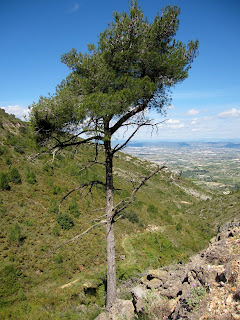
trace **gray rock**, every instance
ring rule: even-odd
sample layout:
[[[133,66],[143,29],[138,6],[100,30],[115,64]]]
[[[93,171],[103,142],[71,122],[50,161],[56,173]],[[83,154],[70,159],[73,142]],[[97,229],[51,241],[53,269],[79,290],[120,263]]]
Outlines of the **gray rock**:
[[[138,313],[143,311],[147,295],[148,290],[147,289],[145,285],[139,285],[135,287],[131,290],[131,291],[133,298],[133,303],[135,311]]]
[[[96,319],[97,320],[125,320],[125,319],[129,320],[134,319],[134,307],[131,300],[126,300],[116,299],[116,302],[108,312],[101,313]]]

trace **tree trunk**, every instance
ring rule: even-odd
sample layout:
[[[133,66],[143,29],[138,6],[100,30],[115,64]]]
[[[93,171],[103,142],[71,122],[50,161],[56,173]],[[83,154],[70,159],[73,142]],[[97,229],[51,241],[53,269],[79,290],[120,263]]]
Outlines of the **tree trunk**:
[[[112,306],[115,301],[116,297],[116,276],[115,253],[115,239],[114,232],[113,209],[113,156],[111,150],[111,141],[109,140],[104,142],[106,162],[105,164],[106,168],[106,205],[107,227],[106,231],[107,243],[107,295],[106,308],[108,309]]]

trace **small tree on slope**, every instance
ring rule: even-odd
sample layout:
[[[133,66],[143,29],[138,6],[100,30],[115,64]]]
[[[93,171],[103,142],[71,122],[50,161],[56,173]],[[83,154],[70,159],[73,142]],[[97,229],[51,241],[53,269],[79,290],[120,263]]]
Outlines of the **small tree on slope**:
[[[105,152],[106,182],[90,181],[88,185],[91,186],[100,183],[106,187],[106,217],[107,241],[107,309],[115,302],[116,290],[114,223],[118,218],[121,211],[131,203],[136,192],[149,178],[163,168],[159,168],[148,177],[143,180],[133,192],[130,200],[114,205],[113,193],[114,189],[113,178],[113,158],[117,151],[122,150],[141,127],[151,125],[151,121],[146,118],[146,112],[151,109],[163,113],[170,100],[168,95],[170,87],[187,78],[190,66],[197,54],[198,41],[191,41],[186,45],[174,39],[179,23],[178,16],[180,12],[177,6],[168,6],[162,10],[162,16],[157,14],[153,22],[149,22],[144,16],[136,1],[131,1],[128,13],[114,13],[114,20],[99,37],[98,47],[90,44],[88,53],[79,53],[74,49],[62,56],[62,60],[71,70],[69,75],[57,89],[54,95],[47,97],[40,97],[39,101],[31,106],[31,122],[40,142],[51,142],[50,150],[62,149],[68,146],[76,146],[92,142],[102,144]],[[134,127],[129,136],[123,144],[112,147],[112,137],[123,127],[127,128],[130,126]]]

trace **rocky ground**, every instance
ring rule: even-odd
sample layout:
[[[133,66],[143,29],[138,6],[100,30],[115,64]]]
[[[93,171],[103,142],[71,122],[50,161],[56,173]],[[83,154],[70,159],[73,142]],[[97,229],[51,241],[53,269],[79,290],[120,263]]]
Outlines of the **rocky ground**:
[[[138,282],[138,284],[128,290],[132,295],[132,300],[125,300],[117,299],[116,303],[109,312],[100,314],[97,319],[102,320],[144,319],[177,320],[187,319],[192,320],[221,320],[240,319],[240,222],[231,222],[224,226],[216,237],[212,239],[207,249],[192,257],[187,264],[172,265],[167,267],[155,270],[149,270]]]

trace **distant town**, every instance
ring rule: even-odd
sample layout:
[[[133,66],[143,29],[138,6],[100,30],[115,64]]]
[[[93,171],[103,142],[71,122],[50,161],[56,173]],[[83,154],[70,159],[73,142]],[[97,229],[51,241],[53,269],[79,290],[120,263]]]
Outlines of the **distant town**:
[[[156,142],[131,142],[124,151],[125,152],[131,155],[160,164],[165,164],[173,171],[183,177],[188,178],[200,185],[227,193],[232,190],[240,188],[240,142],[230,142],[226,141],[220,142]]]

